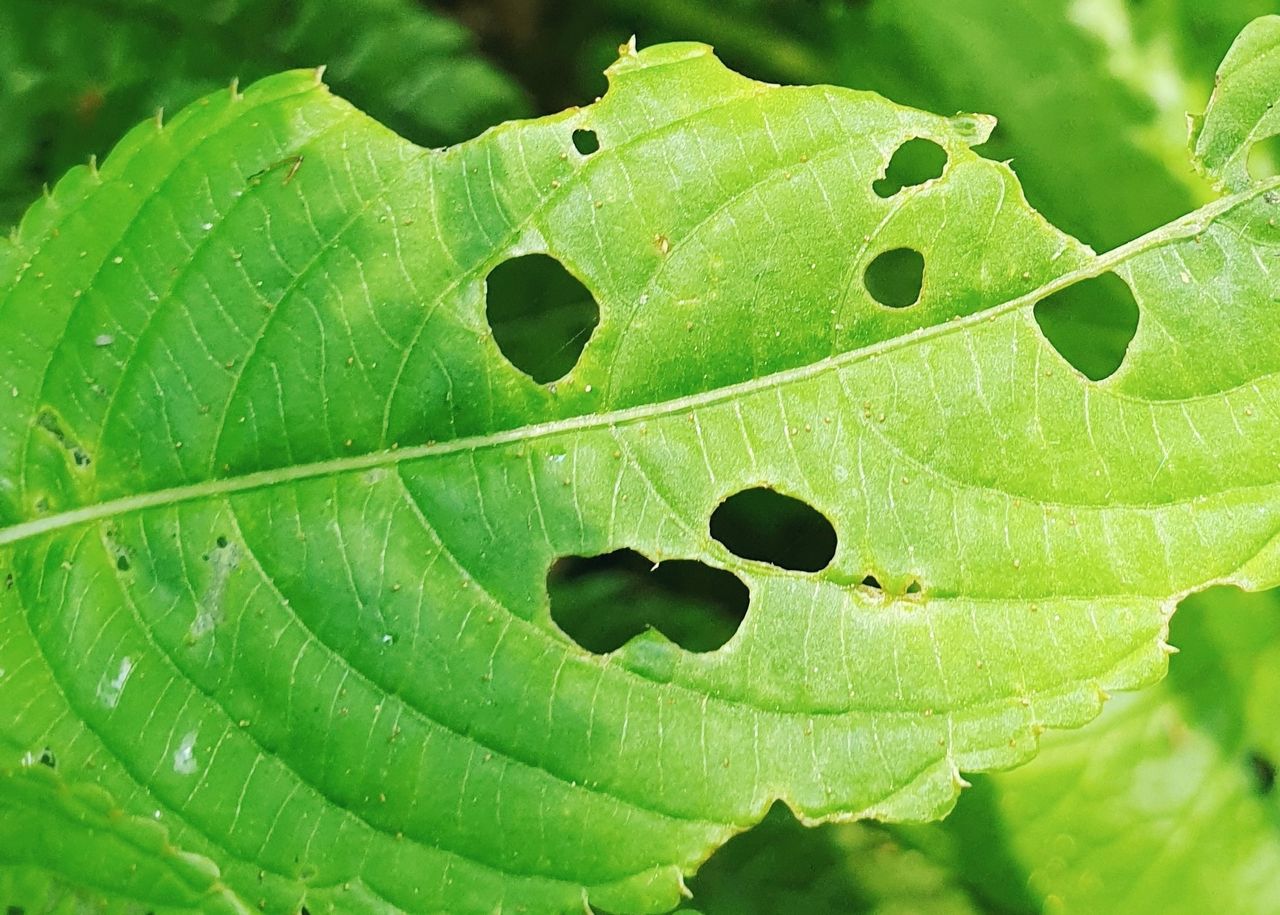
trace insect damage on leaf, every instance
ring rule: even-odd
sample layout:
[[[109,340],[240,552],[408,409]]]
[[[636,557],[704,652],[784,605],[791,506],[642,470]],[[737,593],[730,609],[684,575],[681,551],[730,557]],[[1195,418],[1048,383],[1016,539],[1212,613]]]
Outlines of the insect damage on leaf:
[[[59,761],[50,792],[90,785],[110,801],[115,827],[74,833],[80,861],[46,838],[23,852],[62,881],[174,908],[199,894],[206,911],[581,909],[657,913],[678,904],[684,875],[781,799],[804,820],[930,820],[950,809],[967,771],[1011,766],[1030,757],[1044,728],[1078,726],[1098,713],[1104,689],[1137,687],[1163,674],[1167,620],[1178,597],[1217,581],[1263,588],[1280,582],[1276,348],[1256,328],[1276,305],[1276,182],[1240,179],[1237,126],[1272,82],[1225,80],[1198,130],[1201,167],[1223,176],[1226,197],[1100,257],[1030,210],[1009,167],[974,153],[993,125],[983,116],[934,117],[859,91],[765,86],[728,71],[700,44],[626,50],[597,104],[539,120],[507,124],[447,151],[417,149],[294,72],[214,97],[126,137],[97,173],[76,169],[30,211],[1,258],[0,385],[0,560],[14,585],[0,595],[0,803],[25,823],[26,754],[49,746]],[[566,635],[547,583],[556,562],[623,552],[722,571],[750,594],[740,626],[710,647],[639,627],[615,642]],[[1032,310],[1047,296],[1110,272],[1132,289],[1140,320],[1118,370],[1100,382],[1080,374],[1042,334]],[[599,310],[570,310],[558,343],[505,332],[489,298],[504,266],[534,256],[565,270]],[[739,545],[716,515],[749,491],[782,496],[830,549],[820,563]],[[122,877],[103,849],[150,817],[184,858],[217,867],[216,881],[182,885]],[[895,151],[921,139],[946,152],[941,173],[882,195]],[[1276,42],[1280,18],[1252,25],[1227,61],[1239,69]],[[623,610],[601,599],[575,618],[613,621]],[[284,181],[250,179],[283,161],[306,162]],[[873,266],[897,251],[893,277],[873,284]]]

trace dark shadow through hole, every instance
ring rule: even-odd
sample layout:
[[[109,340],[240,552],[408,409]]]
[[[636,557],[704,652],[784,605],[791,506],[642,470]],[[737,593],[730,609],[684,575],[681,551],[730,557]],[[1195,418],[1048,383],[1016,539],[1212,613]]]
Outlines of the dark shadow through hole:
[[[878,591],[882,591],[883,589],[877,578],[871,575],[866,575],[860,584],[863,586]]]
[[[499,349],[513,365],[541,384],[561,378],[574,367],[599,320],[599,307],[589,290],[556,260],[546,254],[531,254],[506,261],[494,268],[486,279],[486,315]]]
[[[1275,763],[1258,751],[1251,751],[1248,755],[1248,762],[1256,792],[1260,795],[1265,796],[1271,794],[1275,787],[1277,772]]]
[[[716,508],[710,519],[710,534],[731,552],[744,559],[760,561],[794,571],[815,572],[825,568],[834,556],[837,545],[837,534],[831,522],[817,510],[803,501],[766,488],[751,488],[730,496]]]
[[[599,138],[595,131],[587,129],[578,129],[573,131],[572,136],[572,141],[575,148],[581,155],[588,156],[598,151],[600,147]]]
[[[884,306],[892,308],[903,308],[913,305],[918,301],[923,283],[924,259],[920,252],[907,248],[898,248],[883,252],[868,265],[864,274],[864,282],[868,292],[875,301]]]
[[[1086,377],[1096,381],[1112,375],[1121,365],[1128,347],[1136,333],[1139,314],[1137,305],[1127,284],[1112,272],[1076,283],[1041,300],[1035,305],[1034,314],[1042,332],[1057,352]]]
[[[885,177],[873,182],[873,189],[877,195],[883,198],[891,197],[905,187],[916,186],[941,176],[947,162],[947,152],[935,142],[921,138],[913,138],[900,146],[894,153],[886,169]]]
[[[601,655],[616,650],[648,629],[655,629],[684,649],[695,652],[713,651],[723,646],[737,630],[747,611],[750,596],[746,585],[732,573],[690,560],[667,560],[657,566],[637,552],[627,549],[595,557],[572,556],[559,559],[549,570],[547,582],[552,618],[562,631],[584,649]]]
[[[863,912],[882,911],[880,896],[861,883],[858,868],[867,866],[865,855],[896,861],[904,854],[887,834],[879,833],[877,825],[867,825],[865,838],[860,835],[858,843],[867,843],[864,850],[851,851],[838,826],[829,823],[810,828],[800,823],[782,801],[776,801],[762,821],[750,830],[736,835],[714,853],[689,882],[693,903],[699,911],[711,913],[744,913]]]
[[[1247,169],[1251,178],[1256,181],[1260,181],[1280,175],[1280,134],[1275,134],[1254,143],[1249,151],[1247,159]]]

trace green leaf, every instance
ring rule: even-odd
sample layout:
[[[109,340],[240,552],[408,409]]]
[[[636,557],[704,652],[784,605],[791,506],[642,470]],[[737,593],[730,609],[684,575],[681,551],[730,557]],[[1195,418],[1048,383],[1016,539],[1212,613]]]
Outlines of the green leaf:
[[[120,0],[107,4],[67,0],[8,0],[0,11],[0,118],[7,135],[0,147],[0,224],[15,221],[44,182],[51,182],[66,169],[110,148],[129,127],[160,109],[174,111],[238,77],[243,83],[289,67],[327,65],[326,76],[337,89],[367,112],[420,143],[436,145],[464,140],[500,119],[524,114],[527,109],[516,87],[475,55],[462,28],[406,0],[310,0],[304,3],[252,0],[190,4],[179,0]]]
[[[1079,726],[1099,712],[1103,689],[1139,686],[1163,674],[1167,619],[1180,595],[1218,581],[1263,588],[1280,582],[1276,347],[1259,333],[1276,305],[1276,180],[1251,184],[1102,257],[1056,230],[1026,205],[1011,169],[974,153],[994,123],[984,116],[937,117],[847,89],[768,87],[730,73],[700,44],[625,52],[602,101],[435,153],[408,144],[296,72],[207,98],[167,124],[134,130],[98,171],[76,169],[28,213],[3,259],[0,349],[0,722],[0,797],[9,798],[29,756],[49,750],[68,785],[95,784],[122,809],[121,829],[159,812],[171,846],[212,861],[235,903],[275,911],[581,910],[662,911],[678,904],[682,876],[780,799],[805,819],[929,820],[949,810],[967,771],[1011,766],[1030,757],[1044,728]],[[692,653],[650,633],[603,657],[580,648],[551,621],[545,579],[555,558],[622,550],[727,569],[751,589],[745,622],[723,649]],[[540,385],[507,362],[485,323],[485,276],[501,262],[533,251],[552,254],[596,295],[601,319],[575,368]],[[1142,318],[1121,370],[1091,383],[1055,353],[1031,315],[1037,299],[1112,270],[1134,290]],[[707,520],[727,496],[761,486],[804,500],[834,524],[839,546],[826,569],[804,573],[734,556],[711,536]],[[862,275],[884,251],[919,252],[924,284],[916,304],[886,309],[869,297]],[[884,199],[873,190],[898,144],[926,136],[948,152],[942,176]],[[1206,114],[1201,136],[1220,135],[1246,102],[1232,92]],[[105,855],[73,879],[103,893],[116,886]],[[577,153],[573,131],[594,130],[600,151]],[[1274,17],[1254,24],[1241,48],[1280,28]]]
[[[782,810],[774,809],[756,828],[730,841],[707,862],[690,885],[693,906],[706,915],[772,915],[779,912],[803,912],[818,915],[852,915],[857,912],[881,915],[976,915],[979,911],[955,876],[917,850],[902,846],[883,830],[862,824],[830,824],[816,828],[805,828]]]
[[[1010,905],[1009,890],[1026,885],[1046,907],[1059,911],[1130,912],[1138,908],[1178,913],[1217,910],[1244,913],[1271,912],[1280,893],[1280,810],[1274,788],[1274,763],[1280,752],[1273,712],[1280,697],[1280,601],[1275,593],[1245,596],[1225,590],[1195,597],[1177,616],[1173,632],[1182,649],[1166,682],[1149,692],[1117,699],[1094,725],[1083,731],[1048,735],[1035,764],[984,779],[980,792],[967,793],[942,829],[947,838],[915,829],[906,833],[1003,911],[1041,911],[1041,906]],[[992,870],[983,846],[998,823],[1021,866],[1017,875]],[[979,793],[990,796],[986,806],[969,805]]]

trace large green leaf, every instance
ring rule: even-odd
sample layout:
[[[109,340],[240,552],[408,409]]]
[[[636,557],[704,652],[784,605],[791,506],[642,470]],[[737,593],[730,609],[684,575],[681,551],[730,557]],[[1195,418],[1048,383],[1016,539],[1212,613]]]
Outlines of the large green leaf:
[[[1263,327],[1277,304],[1276,180],[1230,185],[1229,195],[1100,258],[1030,210],[1009,167],[973,153],[993,125],[985,116],[933,117],[858,91],[763,86],[726,71],[701,44],[624,52],[601,102],[551,118],[505,126],[443,153],[414,148],[296,72],[207,98],[164,126],[139,127],[97,171],[75,170],[29,213],[3,259],[8,282],[0,306],[0,563],[0,691],[4,816],[39,817],[23,767],[53,761],[64,799],[86,784],[110,797],[119,830],[151,817],[212,885],[175,872],[164,899],[142,878],[123,888],[105,850],[91,868],[43,843],[6,863],[167,909],[490,911],[494,909],[660,911],[678,903],[682,875],[780,799],[806,819],[934,819],[952,806],[966,771],[1026,760],[1044,728],[1080,725],[1098,712],[1104,688],[1140,686],[1164,672],[1166,621],[1178,596],[1217,581],[1262,588],[1280,582],[1276,349]],[[651,632],[602,657],[578,647],[551,622],[544,584],[554,558],[624,549],[728,569],[751,588],[750,611],[724,649],[692,654]],[[575,368],[542,386],[505,361],[485,323],[485,274],[501,261],[536,250],[554,254],[596,294],[602,317]],[[1079,375],[1043,338],[1030,310],[1041,297],[1111,270],[1132,287],[1143,315],[1123,367],[1101,384]],[[726,496],[761,485],[804,499],[834,523],[840,544],[828,568],[807,574],[735,557],[709,535],[708,518]],[[863,271],[884,251],[908,247],[924,257],[920,302],[886,309],[867,294]],[[883,198],[872,189],[899,143],[919,135],[945,146],[949,163],[939,179]],[[1241,114],[1274,97],[1274,79],[1227,82],[1199,130],[1200,146],[1222,152]],[[1235,63],[1265,67],[1280,34],[1276,17],[1251,26]],[[572,133],[594,130],[600,151],[578,154]],[[77,842],[120,841],[92,823]]]
[[[7,0],[0,8],[0,121],[6,128],[0,144],[0,225],[15,221],[43,183],[111,147],[128,128],[159,109],[173,111],[237,78],[246,82],[289,67],[328,65],[327,77],[337,89],[368,113],[420,143],[435,145],[464,140],[500,119],[526,113],[518,89],[474,53],[462,28],[405,0],[310,0],[300,3],[271,0],[226,0],[216,3],[192,3],[181,0]]]

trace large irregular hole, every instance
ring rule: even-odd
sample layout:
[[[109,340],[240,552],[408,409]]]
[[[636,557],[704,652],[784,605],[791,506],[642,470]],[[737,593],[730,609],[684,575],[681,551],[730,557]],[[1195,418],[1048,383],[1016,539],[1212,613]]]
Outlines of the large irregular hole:
[[[1250,177],[1256,181],[1260,181],[1280,175],[1280,134],[1276,134],[1254,143],[1249,152],[1247,160],[1247,167]]]
[[[614,651],[651,627],[684,649],[695,652],[715,651],[731,639],[745,616],[750,598],[747,586],[733,574],[692,560],[667,560],[657,565],[633,550],[621,550],[601,556],[560,558],[550,569],[547,582],[552,618],[562,631],[583,648],[599,655]]]
[[[544,254],[531,254],[506,261],[494,268],[486,278],[487,318],[498,347],[513,365],[540,383],[555,381],[565,375],[574,367],[599,320],[599,306],[588,289],[556,260]]]
[[[913,305],[918,301],[923,283],[924,259],[920,252],[909,248],[896,248],[881,253],[865,268],[864,281],[868,292],[879,304],[892,308],[903,308]]]
[[[1112,272],[1085,280],[1050,295],[1036,304],[1034,314],[1043,333],[1059,354],[1084,375],[1095,381],[1108,377],[1119,368],[1137,329],[1138,307],[1127,284]]]
[[[578,129],[573,131],[571,139],[575,148],[581,155],[588,156],[599,150],[600,146],[599,138],[595,131],[587,129]]]
[[[741,558],[765,562],[793,571],[815,572],[825,568],[834,556],[837,545],[837,534],[831,522],[817,510],[803,501],[766,488],[752,488],[734,494],[718,506],[710,520],[710,534],[733,553]]]
[[[873,182],[873,189],[878,196],[885,198],[891,197],[905,187],[916,186],[940,177],[947,163],[947,153],[939,144],[923,138],[914,138],[906,142],[895,151],[887,167],[885,176]]]

